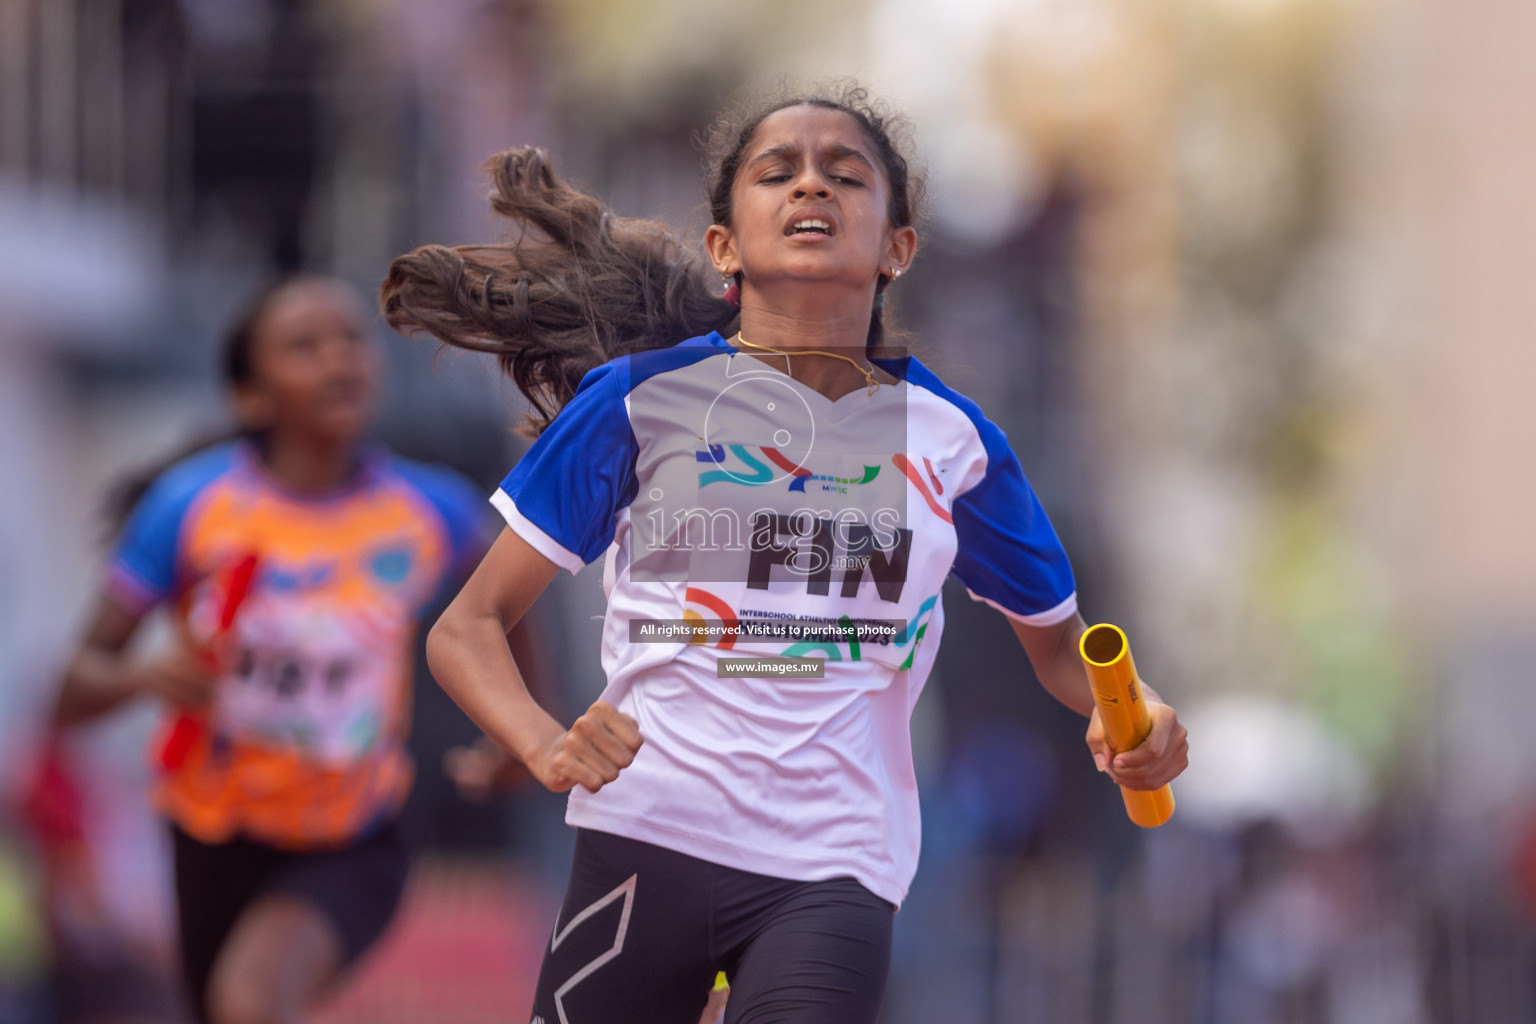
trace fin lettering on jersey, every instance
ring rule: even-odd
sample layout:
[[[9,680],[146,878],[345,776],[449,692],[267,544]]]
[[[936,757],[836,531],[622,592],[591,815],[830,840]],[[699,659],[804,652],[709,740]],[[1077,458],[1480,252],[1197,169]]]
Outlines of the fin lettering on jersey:
[[[889,537],[889,543],[883,546],[874,527],[846,522],[835,524],[832,519],[759,511],[753,515],[750,534],[750,551],[746,584],[750,588],[767,590],[778,566],[780,577],[804,579],[808,595],[828,596],[835,573],[839,578],[839,597],[855,597],[867,574],[882,601],[898,603],[907,579],[911,553],[912,530],[901,527],[889,527],[881,531]]]

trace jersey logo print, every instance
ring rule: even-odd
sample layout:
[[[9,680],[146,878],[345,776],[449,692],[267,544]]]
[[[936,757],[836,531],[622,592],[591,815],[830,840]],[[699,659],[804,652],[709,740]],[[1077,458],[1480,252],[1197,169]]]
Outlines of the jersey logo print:
[[[892,461],[908,478],[918,490],[932,512],[946,523],[954,522],[951,513],[940,505],[924,480],[918,469],[907,456],[898,453],[892,456]],[[937,479],[932,473],[932,466],[925,457],[924,462],[928,465],[930,481],[941,496],[943,491]]]
[[[771,467],[754,459],[743,445],[735,444],[729,446],[729,451],[750,469],[750,475],[725,469],[699,473],[699,488],[704,487],[711,483],[726,482],[756,486],[772,483],[782,477],[776,477]],[[725,446],[712,444],[707,452],[696,452],[696,462],[725,465]]]
[[[938,595],[933,595],[923,601],[916,614],[900,632],[893,644],[898,650],[906,647],[910,642],[911,648],[898,670],[912,669],[918,644],[925,636],[931,614],[938,602]],[[842,649],[837,643],[810,641],[791,645],[780,652],[783,657],[804,657],[823,652],[829,661],[842,660]],[[861,660],[859,645],[855,642],[849,644],[850,652],[849,660]],[[852,621],[845,615],[838,621],[847,628],[852,628]]]
[[[790,490],[804,491],[804,482],[806,478],[812,475],[810,470],[793,462],[787,458],[775,448],[765,446],[761,448],[766,457],[777,466],[791,475]]]
[[[696,463],[725,467],[727,450],[749,468],[750,474],[723,468],[699,473],[699,488],[718,482],[728,482],[752,486],[771,484],[789,478],[788,492],[807,493],[807,483],[820,483],[822,492],[848,494],[848,487],[871,483],[878,476],[881,466],[864,465],[859,477],[840,477],[833,474],[819,474],[787,458],[779,449],[769,446],[758,446],[764,457],[784,473],[776,477],[770,468],[755,458],[743,444],[708,444],[708,451],[695,451]]]
[[[622,951],[630,919],[637,881],[637,875],[632,875],[617,887],[574,916],[563,929],[559,929],[552,937],[551,952],[555,951],[577,926],[621,897],[624,902],[615,938],[611,947],[581,968],[563,983],[554,993],[554,1000],[561,1024],[570,1024],[563,1005],[563,999],[573,988],[605,964],[618,956]]]
[[[782,455],[777,449],[765,446],[760,449],[771,462],[790,473],[793,478],[789,485],[789,492],[806,493],[806,485],[811,482],[824,482],[822,490],[846,494],[848,486],[866,484],[874,480],[879,473],[880,467],[865,465],[860,478],[844,478],[826,474],[815,474],[802,466],[796,465]]]
[[[729,604],[717,595],[703,588],[688,586],[685,591],[685,603],[700,605],[713,612],[723,626],[732,631],[739,629],[739,623],[736,614]],[[730,649],[735,645],[736,636],[734,632],[724,633],[714,646],[722,650]],[[689,608],[685,608],[683,617],[686,622],[700,626],[705,624],[704,616]],[[706,642],[703,638],[695,636],[689,643],[701,644]]]

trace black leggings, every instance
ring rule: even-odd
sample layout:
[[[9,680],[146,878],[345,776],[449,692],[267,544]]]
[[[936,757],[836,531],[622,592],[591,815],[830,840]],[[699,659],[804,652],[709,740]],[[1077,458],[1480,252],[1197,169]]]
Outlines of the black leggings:
[[[889,967],[894,906],[849,877],[809,882],[768,877],[723,866],[646,843],[586,829],[578,831],[571,879],[539,977],[534,1004],[533,1024],[697,1024],[717,971],[726,971],[731,987],[726,1024],[857,1024],[876,1020]]]
[[[182,965],[195,1020],[205,1020],[208,983],[224,943],[245,909],[263,895],[279,893],[296,897],[319,909],[335,924],[343,942],[343,964],[350,964],[373,944],[391,920],[402,895],[409,868],[408,852],[397,825],[393,820],[348,847],[314,852],[289,851],[242,838],[219,844],[204,844],[172,825]]]

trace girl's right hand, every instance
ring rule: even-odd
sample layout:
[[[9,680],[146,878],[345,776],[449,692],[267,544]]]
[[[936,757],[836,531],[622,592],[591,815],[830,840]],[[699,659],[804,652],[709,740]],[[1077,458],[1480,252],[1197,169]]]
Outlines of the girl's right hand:
[[[141,662],[135,669],[136,689],[140,692],[158,696],[176,706],[188,709],[203,709],[212,699],[218,678],[206,661],[183,644],[177,644],[169,651]]]
[[[528,768],[544,786],[554,792],[565,792],[579,784],[593,794],[617,778],[621,770],[630,765],[643,742],[635,719],[604,701],[598,700],[566,731],[562,733],[529,760]]]
[[[452,748],[444,754],[443,769],[455,785],[461,797],[472,802],[483,801],[496,792],[510,788],[529,779],[528,769],[508,751],[483,735],[470,744]]]

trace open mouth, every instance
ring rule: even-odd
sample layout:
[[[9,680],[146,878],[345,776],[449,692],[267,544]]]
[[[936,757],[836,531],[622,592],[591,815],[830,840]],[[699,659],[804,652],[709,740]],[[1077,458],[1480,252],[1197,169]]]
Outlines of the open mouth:
[[[367,388],[362,380],[348,378],[329,382],[320,390],[320,401],[327,405],[350,405],[363,401],[367,396]]]
[[[795,235],[810,234],[832,236],[834,232],[829,221],[818,218],[804,218],[791,224],[784,234],[789,235]]]

